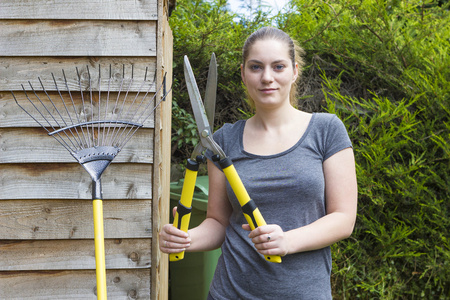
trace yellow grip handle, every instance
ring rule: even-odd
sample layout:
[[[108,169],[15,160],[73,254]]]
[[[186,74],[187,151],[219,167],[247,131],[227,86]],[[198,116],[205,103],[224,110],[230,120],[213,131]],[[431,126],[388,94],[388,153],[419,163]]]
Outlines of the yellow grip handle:
[[[105,257],[104,236],[103,213],[102,199],[94,199],[93,202],[94,229],[95,254],[96,266],[97,297],[97,299],[102,300],[107,300],[106,276]]]
[[[222,169],[234,192],[243,210],[244,215],[246,219],[252,230],[253,230],[257,227],[267,225],[262,215],[253,200],[249,196],[233,164],[230,164],[229,166],[221,168]],[[270,262],[281,263],[281,257],[277,255],[264,255],[265,259]]]
[[[180,200],[179,201],[174,219],[173,226],[185,232],[188,231],[191,214],[192,204],[192,200],[195,188],[196,179],[197,177],[198,171],[194,170],[186,169],[186,171]],[[181,252],[169,254],[169,261],[178,261],[184,259],[184,251]]]

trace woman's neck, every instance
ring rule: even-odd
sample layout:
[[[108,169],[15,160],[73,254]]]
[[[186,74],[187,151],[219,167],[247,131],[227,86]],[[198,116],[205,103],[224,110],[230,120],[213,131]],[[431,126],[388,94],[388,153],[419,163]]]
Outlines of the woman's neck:
[[[289,104],[275,109],[256,109],[255,115],[249,120],[251,124],[260,130],[275,130],[291,124],[295,121],[302,112],[296,109]]]

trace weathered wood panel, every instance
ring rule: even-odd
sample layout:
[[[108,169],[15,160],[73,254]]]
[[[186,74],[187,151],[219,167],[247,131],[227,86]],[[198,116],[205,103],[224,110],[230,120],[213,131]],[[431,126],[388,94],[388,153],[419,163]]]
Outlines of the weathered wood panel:
[[[26,85],[29,80],[36,84],[39,76],[48,90],[55,90],[53,81],[51,76],[52,72],[57,78],[62,78],[62,69],[64,69],[67,79],[73,81],[78,79],[76,72],[77,67],[81,73],[86,73],[86,65],[90,68],[92,81],[95,85],[98,78],[98,67],[101,66],[101,76],[105,79],[110,77],[110,67],[114,70],[113,77],[117,79],[121,79],[125,65],[126,76],[130,78],[131,70],[131,66],[133,66],[133,74],[135,83],[130,87],[130,91],[137,91],[147,72],[147,79],[152,81],[155,76],[156,62],[156,57],[65,57],[2,57],[0,61],[0,91],[21,90],[21,84]],[[83,81],[83,88],[87,86],[87,81]],[[117,86],[112,86],[110,90],[117,90]],[[10,98],[10,93],[5,96]],[[151,92],[155,91],[154,87]]]
[[[170,189],[170,170],[171,152],[170,148],[171,142],[171,131],[166,129],[171,128],[172,112],[171,93],[166,102],[158,108],[155,117],[155,136],[154,181],[153,214],[153,218],[159,221],[153,223],[152,256],[152,299],[159,299],[164,300],[168,299],[168,265],[169,267],[168,255],[162,253],[159,249],[159,235],[158,233],[163,225],[168,223],[169,219]],[[172,32],[169,26],[168,19],[169,10],[168,3],[164,2],[160,7],[159,14],[160,18],[159,23],[160,25],[158,33],[158,70],[161,70],[160,76],[162,77],[165,72],[172,75],[172,59],[173,39]],[[172,87],[172,76],[167,76],[166,81],[167,87]]]
[[[105,19],[112,20],[116,19],[137,20],[157,20],[157,0],[92,0],[88,2],[81,0],[55,0],[51,1],[45,0],[2,0],[0,3],[0,18],[5,19]]]
[[[93,222],[91,194],[92,182],[86,171],[57,143],[44,132],[40,137],[38,133],[38,125],[18,108],[9,91],[21,91],[21,85],[30,80],[36,89],[39,76],[50,94],[56,90],[51,73],[60,83],[64,69],[71,92],[77,80],[76,66],[81,74],[82,91],[86,89],[89,76],[95,91],[98,80],[98,67],[101,66],[102,91],[107,89],[103,82],[110,77],[109,68],[111,64],[111,91],[117,91],[125,68],[126,77],[129,77],[131,64],[134,80],[129,90],[136,93],[147,69],[147,81],[157,78],[161,84],[163,72],[168,72],[169,83],[172,75],[171,57],[167,58],[165,53],[171,53],[171,43],[161,43],[163,36],[172,39],[171,32],[165,35],[164,31],[168,29],[167,0],[94,0],[90,1],[0,0],[0,135],[0,282],[0,299],[95,299],[96,285],[94,266]],[[167,178],[170,162],[170,127],[164,115],[170,111],[170,103],[164,103],[167,107],[151,117],[130,141],[102,176],[104,224],[106,243],[107,286],[109,299],[151,299],[167,299],[167,255],[162,255],[153,239],[161,224],[167,223],[169,193]],[[156,85],[149,92],[160,95]],[[153,280],[152,275],[157,273],[158,279]]]
[[[156,56],[156,21],[118,21],[110,22],[98,20],[81,21],[71,20],[53,20],[49,21],[41,20],[29,20],[25,21],[19,20],[1,20],[0,25],[0,53],[4,56]]]
[[[41,270],[95,270],[95,249],[93,240],[32,240],[10,241],[0,241],[0,271]],[[150,239],[105,239],[106,269],[112,269],[150,268],[151,264]]]
[[[91,199],[92,181],[90,177],[83,167],[77,163],[73,164],[55,164],[5,164],[0,167],[0,199]],[[148,164],[122,164],[112,163],[105,171],[102,176],[103,194],[104,199],[151,199],[152,195],[152,165]]]
[[[71,163],[75,162],[74,157],[52,137],[48,136],[45,130],[41,128],[0,128],[0,163],[49,163],[53,162],[60,163]],[[140,128],[129,142],[122,150],[113,161],[115,163],[153,163],[153,129]]]
[[[35,121],[17,105],[18,103],[26,110],[45,125],[48,125],[40,120],[40,113],[36,111],[28,100],[23,92],[14,92],[17,102],[17,103],[11,93],[5,92],[0,92],[0,127],[40,127],[40,125]],[[78,114],[82,120],[87,117],[89,121],[91,117],[90,114],[91,110],[97,112],[98,108],[96,101],[92,109],[89,102],[84,108],[80,99],[82,94],[78,93],[73,93],[72,96],[77,102],[75,106]],[[145,128],[154,128],[154,116],[152,111],[154,108],[154,101],[147,111],[149,113],[149,117],[143,124]],[[46,106],[51,108],[51,112],[53,116],[57,116],[58,112],[54,108],[53,110],[52,105],[45,94],[41,92],[37,92],[38,96]],[[63,102],[59,100],[59,95],[51,94],[49,93],[55,102],[55,107],[67,118]],[[114,106],[116,93],[110,93],[109,106],[111,111]],[[73,111],[73,107],[70,102],[66,102],[75,124],[78,122],[75,118],[75,114]],[[104,119],[113,120],[117,120],[117,115],[108,114]],[[136,93],[128,93],[127,97],[131,102],[134,98]],[[37,102],[38,100],[32,92],[29,96],[32,101]],[[70,101],[70,97],[65,94],[63,96],[65,100]],[[120,98],[121,101],[125,93],[127,92],[122,92]],[[38,106],[41,111],[45,112],[42,106]],[[107,96],[107,93],[103,93],[103,98]],[[81,111],[86,111],[87,115],[81,113]],[[138,95],[143,98],[143,92]],[[153,94],[149,94],[148,97],[153,97]],[[101,105],[106,106],[103,101]],[[127,111],[125,106],[124,111]]]
[[[17,300],[29,299],[40,300],[56,299],[60,300],[71,299],[96,299],[96,280],[95,271],[28,271],[19,272],[0,272],[0,299]],[[150,299],[150,269],[137,269],[135,270],[107,270],[106,274],[107,284],[108,299]]]
[[[92,239],[94,235],[92,205],[92,201],[74,200],[45,200],[5,200],[0,202],[1,207],[0,214],[0,239],[9,240],[84,239]],[[113,200],[103,201],[105,238],[150,238],[152,234],[151,211],[152,213],[151,200]]]

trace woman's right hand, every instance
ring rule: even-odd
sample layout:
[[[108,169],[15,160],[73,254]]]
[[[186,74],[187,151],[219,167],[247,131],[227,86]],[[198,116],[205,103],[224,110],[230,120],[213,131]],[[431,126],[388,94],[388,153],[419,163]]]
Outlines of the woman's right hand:
[[[178,253],[186,250],[190,245],[191,240],[189,234],[173,226],[173,224],[165,224],[162,228],[159,234],[159,247],[162,252],[167,253]],[[175,206],[173,210],[173,214],[175,217],[176,210]]]

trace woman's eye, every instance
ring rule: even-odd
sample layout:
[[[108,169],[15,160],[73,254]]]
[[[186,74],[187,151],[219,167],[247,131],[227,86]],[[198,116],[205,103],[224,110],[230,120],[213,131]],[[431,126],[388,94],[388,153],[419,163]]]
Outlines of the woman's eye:
[[[251,65],[250,68],[251,70],[256,71],[261,69],[261,66],[257,65]]]
[[[274,68],[275,70],[280,71],[284,69],[286,67],[283,65],[276,65]]]

